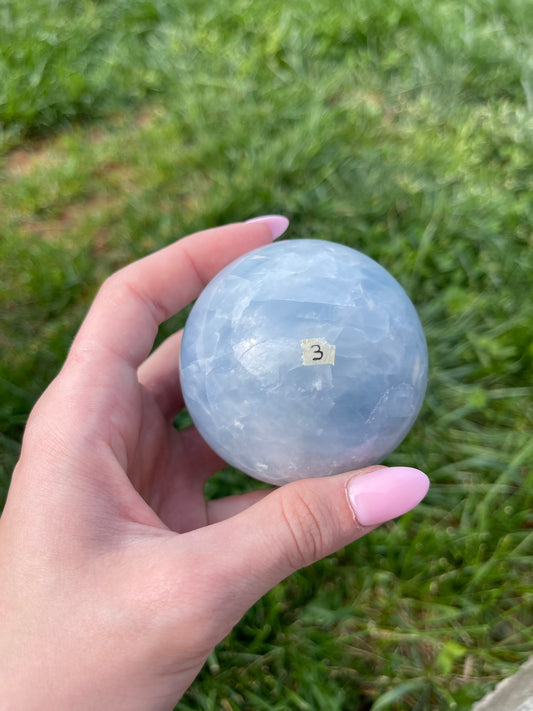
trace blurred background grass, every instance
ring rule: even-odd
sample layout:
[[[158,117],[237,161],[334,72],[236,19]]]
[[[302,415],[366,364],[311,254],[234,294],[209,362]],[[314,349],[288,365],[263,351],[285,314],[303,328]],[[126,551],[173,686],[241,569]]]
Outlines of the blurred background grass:
[[[381,710],[470,708],[472,702],[526,659],[533,646],[531,602],[533,443],[533,211],[532,207],[533,105],[533,15],[529,0],[357,0],[334,4],[321,0],[302,0],[295,6],[276,0],[266,3],[151,0],[4,0],[0,5],[0,491],[4,498],[29,408],[58,369],[99,282],[118,267],[193,230],[278,211],[292,218],[288,236],[326,238],[354,246],[379,261],[402,283],[417,306],[427,334],[431,366],[427,399],[415,428],[387,463],[415,465],[431,474],[432,488],[425,502],[415,511],[284,582],[255,606],[213,655],[179,709]],[[252,488],[253,481],[227,470],[208,484],[209,496]],[[161,338],[185,321],[180,313],[161,329]]]

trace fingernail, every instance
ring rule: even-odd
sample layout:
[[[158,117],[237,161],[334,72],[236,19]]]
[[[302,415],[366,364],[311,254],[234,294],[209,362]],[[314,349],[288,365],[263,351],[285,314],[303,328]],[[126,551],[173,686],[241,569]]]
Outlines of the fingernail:
[[[376,470],[356,476],[349,480],[347,486],[347,496],[357,520],[361,526],[374,526],[395,518],[411,510],[424,498],[429,488],[429,479],[424,473],[414,468],[400,467],[390,467]]]
[[[267,215],[250,219],[246,221],[247,223],[258,222],[263,222],[267,224],[272,234],[272,239],[274,240],[281,236],[285,232],[289,225],[289,221],[286,217],[279,215]]]

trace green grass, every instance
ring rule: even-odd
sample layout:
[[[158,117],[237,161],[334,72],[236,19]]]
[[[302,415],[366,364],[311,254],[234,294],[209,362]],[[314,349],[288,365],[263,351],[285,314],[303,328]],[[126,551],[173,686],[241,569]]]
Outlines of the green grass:
[[[533,200],[531,160],[533,153],[533,17],[528,0],[418,0],[301,1],[297,4],[150,0],[34,0],[8,0],[0,4],[0,319],[0,488],[4,497],[29,408],[56,371],[100,281],[115,268],[192,230],[275,211],[291,217],[290,237],[325,237],[359,248],[383,264],[402,282],[417,306],[427,334],[431,364],[428,396],[416,426],[388,463],[416,465],[431,474],[432,488],[425,502],[412,513],[284,582],[255,606],[213,655],[179,709],[261,709],[350,711],[464,709],[527,658],[533,646],[531,603],[533,444]],[[210,496],[251,488],[252,482],[226,471],[209,483]],[[162,328],[161,337],[183,322],[184,313]]]

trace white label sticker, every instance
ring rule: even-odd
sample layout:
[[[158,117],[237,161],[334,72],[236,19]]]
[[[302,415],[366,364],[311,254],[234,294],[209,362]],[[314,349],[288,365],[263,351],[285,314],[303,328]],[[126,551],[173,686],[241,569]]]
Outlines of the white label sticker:
[[[310,338],[301,340],[302,358],[302,362],[304,366],[323,365],[334,365],[335,357],[335,345],[331,345],[324,338]]]

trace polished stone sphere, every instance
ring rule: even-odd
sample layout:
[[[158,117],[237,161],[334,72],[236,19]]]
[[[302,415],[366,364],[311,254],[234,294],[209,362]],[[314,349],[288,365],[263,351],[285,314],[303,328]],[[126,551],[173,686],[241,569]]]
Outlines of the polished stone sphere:
[[[330,475],[380,462],[403,440],[417,417],[425,392],[428,366],[426,340],[416,310],[398,282],[379,264],[352,248],[323,240],[301,239],[277,242],[243,255],[224,269],[207,285],[195,304],[185,325],[180,356],[180,377],[186,408],[205,441],[228,463],[259,480],[278,485],[301,478]]]

